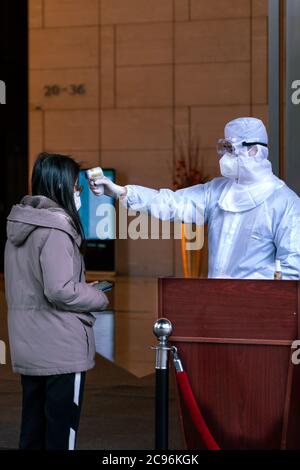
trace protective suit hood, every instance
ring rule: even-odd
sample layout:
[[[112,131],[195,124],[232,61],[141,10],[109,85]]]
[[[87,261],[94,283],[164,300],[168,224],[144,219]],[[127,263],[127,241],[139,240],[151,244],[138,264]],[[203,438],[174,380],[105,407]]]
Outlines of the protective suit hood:
[[[235,178],[226,178],[228,181],[221,194],[218,203],[221,209],[232,212],[241,212],[252,209],[258,206],[270,196],[275,190],[284,185],[284,182],[280,180],[273,174],[271,164],[268,158],[268,149],[261,145],[257,145],[257,154],[253,156],[249,156],[247,146],[234,157],[226,157],[226,155],[222,158],[236,158],[237,173]],[[248,117],[236,119],[227,123],[224,130],[225,138],[233,142],[251,142],[255,143],[258,142],[268,144],[268,136],[264,125],[261,120],[254,118]]]

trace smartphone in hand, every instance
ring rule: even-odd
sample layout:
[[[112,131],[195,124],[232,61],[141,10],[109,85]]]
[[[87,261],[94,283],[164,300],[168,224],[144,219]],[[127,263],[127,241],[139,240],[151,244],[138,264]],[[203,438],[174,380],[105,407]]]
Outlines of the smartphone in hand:
[[[114,286],[114,282],[105,280],[104,281],[100,281],[92,286],[95,287],[95,288],[104,292],[106,292],[111,291]]]

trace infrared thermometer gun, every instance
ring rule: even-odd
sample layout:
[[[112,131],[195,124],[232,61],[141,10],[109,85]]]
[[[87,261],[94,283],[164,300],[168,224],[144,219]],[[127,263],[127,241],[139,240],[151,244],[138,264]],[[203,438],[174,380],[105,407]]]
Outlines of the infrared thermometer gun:
[[[89,181],[89,186],[92,191],[96,196],[100,196],[104,194],[104,185],[102,184],[97,184],[97,181],[104,176],[102,169],[100,167],[96,167],[86,171],[86,175]]]

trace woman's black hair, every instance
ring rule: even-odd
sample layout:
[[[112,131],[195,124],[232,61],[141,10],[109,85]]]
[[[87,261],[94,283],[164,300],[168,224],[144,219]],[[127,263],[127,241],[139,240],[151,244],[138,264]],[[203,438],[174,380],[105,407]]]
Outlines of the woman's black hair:
[[[62,208],[63,208],[70,218],[76,230],[84,240],[84,234],[82,225],[75,205],[74,196],[74,187],[80,171],[80,166],[72,157],[58,154],[51,154],[44,152],[39,154],[33,168],[32,177],[32,196],[40,195],[44,196],[54,201]]]

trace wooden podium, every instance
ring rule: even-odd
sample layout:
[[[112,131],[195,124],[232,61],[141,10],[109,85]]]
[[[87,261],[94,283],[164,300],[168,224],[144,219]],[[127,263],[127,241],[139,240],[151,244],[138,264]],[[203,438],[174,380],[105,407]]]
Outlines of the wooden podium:
[[[178,351],[184,367],[189,376],[192,388],[202,413],[211,432],[222,449],[300,449],[300,434],[298,430],[300,423],[300,365],[292,365],[291,354],[296,351],[291,348],[291,343],[299,337],[300,281],[274,281],[160,278],[159,283],[159,317],[169,318],[173,325],[173,334],[170,338],[170,343],[178,347]],[[188,449],[201,449],[202,447],[190,418],[181,403],[180,413],[186,444]]]

